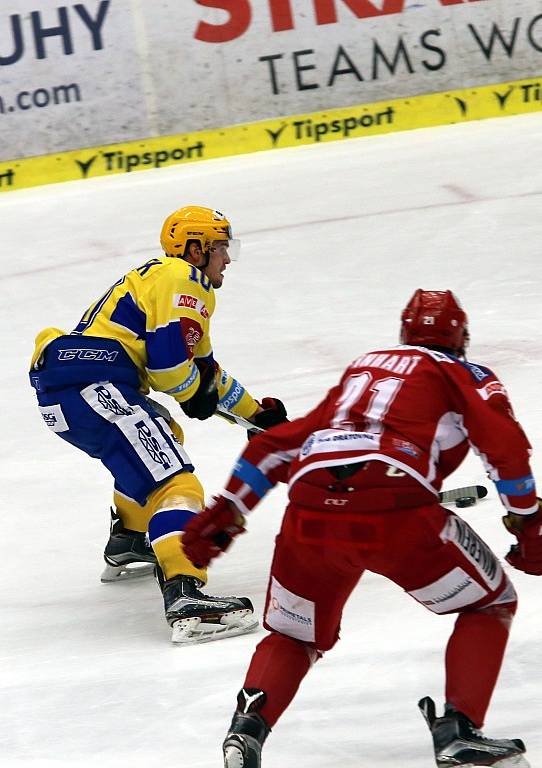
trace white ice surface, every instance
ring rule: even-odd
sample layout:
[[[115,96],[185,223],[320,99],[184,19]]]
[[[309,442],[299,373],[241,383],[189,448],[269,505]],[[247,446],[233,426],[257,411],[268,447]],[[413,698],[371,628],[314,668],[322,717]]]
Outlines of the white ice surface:
[[[226,210],[243,242],[242,260],[231,265],[218,299],[213,336],[216,358],[257,396],[273,395],[284,399],[292,416],[301,415],[321,397],[351,359],[372,347],[396,343],[399,312],[416,287],[455,290],[471,318],[471,358],[495,368],[505,383],[534,447],[533,468],[540,478],[542,448],[541,363],[542,119],[535,115],[295,149],[13,193],[0,198],[0,240],[2,247],[2,476],[3,500],[0,764],[38,768],[105,768],[204,768],[221,765],[220,747],[253,647],[263,632],[198,647],[171,647],[157,587],[153,582],[107,585],[98,582],[107,532],[111,482],[106,470],[47,431],[42,423],[26,375],[35,333],[48,324],[71,330],[88,304],[128,269],[159,253],[158,235],[162,221],[172,209],[192,202]],[[454,619],[432,615],[380,577],[366,575],[346,608],[341,641],[313,670],[265,745],[264,768],[429,768],[433,763],[429,735],[415,704],[426,693],[443,705],[443,649]],[[485,728],[488,734],[525,738],[533,768],[542,767],[542,580],[513,572],[521,601],[506,660]],[[275,531],[279,524],[285,495],[277,488],[250,519],[250,531],[211,571],[209,592],[250,595],[261,612]],[[219,490],[243,442],[243,432],[216,419],[196,424],[184,420],[187,447],[208,493]],[[487,499],[464,515],[502,556],[512,541],[500,523],[502,510],[492,487]],[[481,464],[472,456],[447,486],[485,482]]]

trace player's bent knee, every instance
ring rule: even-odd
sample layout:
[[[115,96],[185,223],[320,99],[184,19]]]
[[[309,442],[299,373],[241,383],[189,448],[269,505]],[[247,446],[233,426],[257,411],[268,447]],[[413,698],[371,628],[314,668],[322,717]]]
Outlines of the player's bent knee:
[[[498,618],[502,624],[509,628],[512,622],[518,606],[518,600],[516,591],[510,580],[506,576],[506,582],[504,587],[496,598],[486,605],[478,609],[477,612],[487,615],[491,615]]]
[[[149,523],[149,538],[166,580],[178,575],[193,576],[205,584],[207,579],[206,570],[195,567],[184,552],[181,539],[184,530],[188,522],[202,509],[204,501],[203,489],[198,479],[191,473],[185,472],[174,476],[156,490],[148,499],[154,511]]]
[[[159,509],[170,508],[177,506],[181,506],[194,512],[200,511],[204,505],[204,492],[201,484],[195,475],[191,472],[182,472],[173,476],[157,488],[149,497],[147,503],[154,515]]]

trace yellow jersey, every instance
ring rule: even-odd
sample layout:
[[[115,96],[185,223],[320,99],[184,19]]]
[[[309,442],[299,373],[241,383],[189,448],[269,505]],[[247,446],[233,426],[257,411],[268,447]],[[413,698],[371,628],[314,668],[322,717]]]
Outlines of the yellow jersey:
[[[151,260],[127,273],[86,311],[71,335],[113,339],[122,345],[138,372],[141,392],[146,393],[151,389],[172,395],[179,403],[188,400],[196,393],[200,379],[196,360],[203,360],[215,366],[220,405],[247,419],[251,418],[258,409],[258,404],[242,385],[221,368],[214,359],[210,335],[210,321],[215,309],[215,293],[209,279],[197,268],[181,259],[163,256]],[[36,369],[47,345],[54,339],[66,334],[57,328],[48,328],[38,333],[31,368]]]

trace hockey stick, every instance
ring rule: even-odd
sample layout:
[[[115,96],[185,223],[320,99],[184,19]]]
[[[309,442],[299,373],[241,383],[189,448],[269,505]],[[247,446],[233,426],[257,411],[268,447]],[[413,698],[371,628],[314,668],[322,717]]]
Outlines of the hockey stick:
[[[440,492],[438,495],[440,503],[455,503],[460,502],[457,506],[470,506],[480,499],[484,498],[488,493],[487,488],[481,485],[460,487]],[[262,428],[258,427],[242,417],[237,415],[219,406],[217,408],[216,415],[228,421],[239,425],[248,431],[256,433],[264,431]],[[465,501],[462,505],[460,501]]]
[[[486,487],[481,485],[476,485],[452,489],[445,491],[439,493],[439,501],[442,503],[447,503],[456,502],[457,506],[470,506],[480,499],[484,498],[488,492]],[[462,500],[465,500],[464,504],[458,503]]]
[[[216,411],[216,415],[222,418],[231,423],[237,424],[248,431],[259,432],[265,431],[263,429],[255,425],[242,417],[235,414],[223,408],[222,406],[218,405]]]

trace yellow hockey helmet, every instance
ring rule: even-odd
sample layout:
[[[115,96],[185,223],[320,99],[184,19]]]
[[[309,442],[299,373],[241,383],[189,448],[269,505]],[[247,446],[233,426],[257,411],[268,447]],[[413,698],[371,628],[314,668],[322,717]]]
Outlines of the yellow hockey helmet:
[[[162,248],[167,256],[181,258],[186,255],[186,247],[190,240],[199,242],[203,252],[208,253],[213,240],[226,240],[233,241],[232,232],[230,223],[221,212],[209,208],[197,206],[187,206],[177,210],[168,216],[163,225],[160,238]]]

